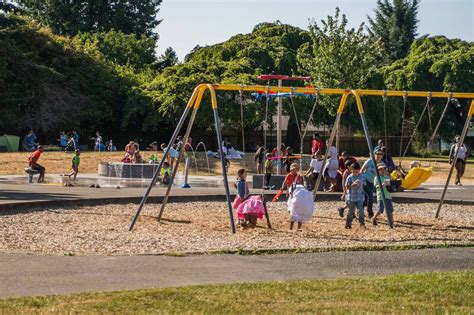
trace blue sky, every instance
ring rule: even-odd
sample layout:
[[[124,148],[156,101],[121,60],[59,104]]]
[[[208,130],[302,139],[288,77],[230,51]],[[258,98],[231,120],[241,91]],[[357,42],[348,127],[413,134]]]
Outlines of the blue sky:
[[[272,22],[278,20],[284,23],[307,29],[309,19],[313,18],[317,21],[323,19],[328,15],[333,15],[337,5],[348,18],[350,27],[356,27],[361,23],[367,21],[367,14],[372,16],[377,0],[341,0],[337,1],[325,0],[230,0],[163,0],[158,17],[164,21],[158,26],[159,39],[157,53],[161,54],[167,47],[173,47],[181,60],[196,45],[210,45],[225,41],[233,35],[241,33],[249,33],[256,24],[263,22]],[[450,38],[459,38],[469,41],[474,41],[474,0],[421,0],[418,17],[419,21],[418,34],[444,35]]]

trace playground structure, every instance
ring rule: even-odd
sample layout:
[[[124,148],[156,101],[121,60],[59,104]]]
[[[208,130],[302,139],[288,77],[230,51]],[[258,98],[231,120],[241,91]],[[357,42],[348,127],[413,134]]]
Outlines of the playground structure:
[[[220,84],[200,84],[194,90],[170,140],[167,148],[152,179],[129,226],[129,231],[131,231],[140,213],[146,202],[152,188],[157,181],[159,172],[172,144],[174,143],[190,112],[191,116],[188,123],[183,142],[186,143],[188,139],[198,110],[200,106],[205,92],[209,90],[211,98],[218,148],[222,165],[224,185],[232,233],[235,233],[235,225],[231,203],[230,193],[222,145],[221,126],[218,110],[216,91],[239,91],[241,96],[245,92],[272,91],[280,93],[313,93],[317,95],[341,95],[340,101],[335,120],[328,143],[329,148],[333,144],[347,99],[351,95],[355,98],[369,152],[370,158],[375,164],[375,158],[366,121],[364,108],[362,103],[361,96],[381,96],[385,99],[390,96],[397,97],[426,97],[428,105],[430,98],[465,98],[474,99],[473,93],[443,92],[415,91],[364,90],[319,88],[297,87],[285,87],[280,85],[283,78],[279,78],[279,86]],[[463,143],[472,117],[474,113],[474,101],[470,105],[459,143]],[[455,164],[452,163],[440,200],[435,217],[438,218]],[[165,193],[158,217],[160,221],[167,203],[172,185],[170,185]],[[180,150],[178,160],[172,172],[171,181],[173,182],[184,155],[184,150]],[[281,133],[280,124],[277,123],[277,143],[281,144]],[[281,121],[282,111],[279,103],[278,114],[278,121]],[[321,174],[328,157],[328,149],[325,154]],[[315,187],[319,187],[321,179],[319,176]],[[377,169],[376,174],[380,183],[381,181]],[[316,199],[317,190],[313,190],[313,194]],[[459,149],[454,158],[456,161]],[[390,216],[388,219],[391,225]],[[266,77],[261,79],[271,79]]]

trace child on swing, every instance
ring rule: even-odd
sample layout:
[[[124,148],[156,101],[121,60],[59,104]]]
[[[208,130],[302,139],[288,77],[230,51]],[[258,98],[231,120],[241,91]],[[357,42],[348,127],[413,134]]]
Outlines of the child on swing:
[[[302,176],[298,174],[299,170],[299,166],[296,162],[290,165],[290,172],[286,175],[281,191],[286,187],[288,196],[288,200],[287,203],[290,214],[290,230],[292,230],[296,221],[297,223],[297,230],[300,231],[302,227],[302,224],[310,220],[314,210],[314,206],[312,193],[303,186]]]
[[[265,214],[265,210],[261,196],[250,196],[249,191],[248,185],[246,182],[246,178],[247,174],[245,169],[239,169],[237,175],[238,175],[237,180],[236,186],[237,190],[237,194],[235,198],[233,203],[233,207],[237,212],[239,223],[242,227],[256,228],[257,219],[261,219]]]

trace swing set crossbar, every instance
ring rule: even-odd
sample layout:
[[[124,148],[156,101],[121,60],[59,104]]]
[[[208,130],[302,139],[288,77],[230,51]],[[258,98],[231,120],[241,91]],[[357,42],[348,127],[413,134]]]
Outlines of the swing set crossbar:
[[[194,90],[169,142],[168,147],[161,160],[134,216],[129,226],[129,231],[131,231],[142,209],[146,202],[152,188],[156,182],[165,159],[169,153],[169,149],[175,141],[189,114],[191,114],[184,138],[184,144],[187,141],[197,113],[199,109],[205,92],[209,90],[216,131],[216,135],[221,162],[229,217],[232,233],[236,232],[230,196],[230,192],[226,169],[226,163],[222,146],[221,122],[218,110],[216,91],[238,91],[242,93],[246,91],[256,92],[263,91],[267,93],[273,92],[288,93],[313,93],[317,95],[342,95],[337,112],[333,129],[329,140],[328,147],[332,146],[347,99],[350,94],[354,97],[364,130],[371,160],[375,163],[375,157],[373,153],[373,147],[370,139],[363,106],[361,96],[380,96],[385,97],[389,96],[443,98],[462,98],[474,99],[474,93],[447,92],[413,91],[369,90],[345,89],[333,89],[313,87],[296,87],[230,84],[200,84]],[[472,117],[474,113],[474,100],[472,100],[468,112],[459,143],[463,143]],[[455,164],[453,162],[436,213],[436,218],[438,218]],[[158,218],[160,219],[165,208],[172,185],[170,185],[165,194]],[[171,175],[171,184],[174,181],[184,150],[181,150],[180,155]],[[328,157],[327,150],[320,172],[321,174]],[[393,219],[387,213],[389,225],[393,227]],[[382,200],[386,209],[384,192],[382,189]],[[382,182],[377,168],[376,173],[378,181]],[[315,187],[319,187],[321,176],[319,176]],[[312,194],[316,198],[317,188]]]

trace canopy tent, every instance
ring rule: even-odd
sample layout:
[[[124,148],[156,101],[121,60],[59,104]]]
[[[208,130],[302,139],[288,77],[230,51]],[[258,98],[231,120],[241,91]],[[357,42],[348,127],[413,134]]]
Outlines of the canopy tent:
[[[12,135],[8,135],[4,134],[5,135],[0,136],[0,152],[17,152],[19,148],[20,138],[20,137]]]

